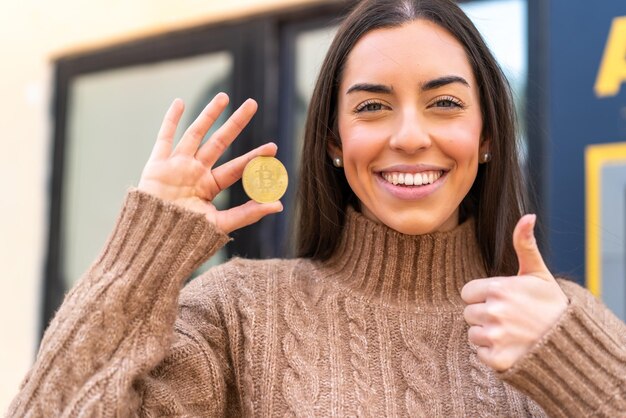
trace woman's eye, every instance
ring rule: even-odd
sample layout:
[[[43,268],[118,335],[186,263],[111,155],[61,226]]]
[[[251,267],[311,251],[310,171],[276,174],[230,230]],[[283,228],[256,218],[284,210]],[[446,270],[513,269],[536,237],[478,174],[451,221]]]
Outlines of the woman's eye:
[[[461,108],[461,109],[465,107],[463,103],[456,99],[445,97],[447,98],[442,98],[438,99],[433,103],[432,107],[443,108]]]
[[[450,100],[446,100],[441,100],[436,103],[436,106],[439,107],[452,107],[457,106],[457,104]]]
[[[383,104],[378,102],[365,102],[361,104],[355,109],[355,113],[364,112],[374,112],[383,110]]]

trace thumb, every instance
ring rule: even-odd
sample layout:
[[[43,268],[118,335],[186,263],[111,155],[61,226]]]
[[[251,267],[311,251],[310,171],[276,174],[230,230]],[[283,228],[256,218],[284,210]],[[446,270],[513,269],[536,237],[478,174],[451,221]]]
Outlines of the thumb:
[[[553,277],[545,264],[542,256],[538,249],[534,233],[534,228],[536,220],[536,215],[532,214],[526,214],[520,218],[513,232],[513,243],[518,260],[519,266],[518,275],[531,275],[539,277],[546,280],[551,280]]]

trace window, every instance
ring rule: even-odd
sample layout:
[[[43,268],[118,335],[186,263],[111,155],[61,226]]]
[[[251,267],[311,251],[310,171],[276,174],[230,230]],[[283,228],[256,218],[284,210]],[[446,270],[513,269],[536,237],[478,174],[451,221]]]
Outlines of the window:
[[[187,108],[177,132],[179,136],[210,99],[220,90],[232,94],[233,53],[225,51],[217,51],[191,57],[174,59],[152,64],[144,64],[76,76],[68,89],[65,162],[62,192],[61,234],[63,246],[61,257],[66,288],[72,287],[76,279],[85,271],[112,229],[121,202],[129,185],[137,185],[142,167],[147,159],[146,151],[151,150],[164,111],[173,97],[179,96],[184,99]],[[218,207],[225,207],[229,199],[228,190],[215,202]],[[226,257],[223,250],[213,261],[222,262]]]

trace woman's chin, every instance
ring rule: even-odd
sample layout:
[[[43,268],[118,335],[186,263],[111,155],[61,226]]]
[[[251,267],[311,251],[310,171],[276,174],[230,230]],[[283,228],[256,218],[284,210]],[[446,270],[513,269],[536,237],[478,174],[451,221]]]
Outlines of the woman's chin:
[[[382,214],[378,215],[367,210],[364,210],[363,213],[366,217],[376,222],[384,225],[400,233],[407,235],[423,235],[438,232],[445,232],[454,229],[458,224],[458,210],[454,211],[448,218],[431,217],[425,216],[421,213],[400,213],[397,211],[392,211],[392,216],[386,216]]]

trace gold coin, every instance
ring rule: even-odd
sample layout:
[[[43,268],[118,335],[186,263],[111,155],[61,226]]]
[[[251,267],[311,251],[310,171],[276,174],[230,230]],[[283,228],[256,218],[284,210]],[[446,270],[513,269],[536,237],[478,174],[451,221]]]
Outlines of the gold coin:
[[[288,175],[284,166],[278,159],[271,157],[259,156],[251,160],[246,166],[243,173],[242,178],[243,187],[246,194],[253,200],[260,203],[270,203],[279,200],[284,194],[287,188],[288,182]]]

